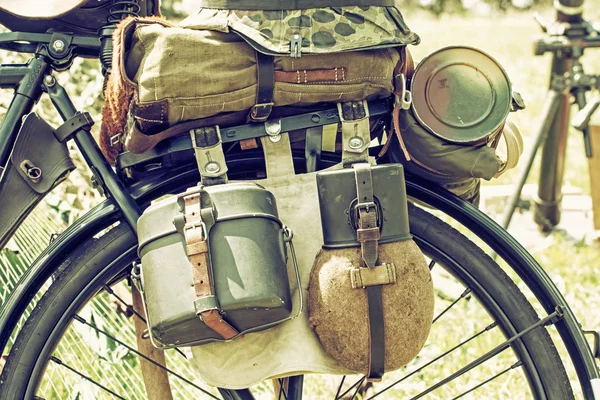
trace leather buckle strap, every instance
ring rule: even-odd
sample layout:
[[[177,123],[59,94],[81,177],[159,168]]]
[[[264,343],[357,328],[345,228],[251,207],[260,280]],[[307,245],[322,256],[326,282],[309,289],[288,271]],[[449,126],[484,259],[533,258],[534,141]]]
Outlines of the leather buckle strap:
[[[380,213],[379,207],[375,201],[373,182],[370,163],[357,163],[352,165],[355,175],[357,198],[357,204],[354,212],[358,214],[357,227],[357,239],[360,243],[362,259],[371,273],[369,277],[376,281],[371,285],[366,286],[369,314],[369,363],[368,380],[380,380],[384,372],[385,360],[385,323],[383,313],[382,285],[376,283],[381,277],[375,278],[381,269],[377,270],[378,252],[378,244],[380,237],[379,225]],[[365,284],[361,275],[361,283]]]
[[[94,120],[88,112],[77,112],[74,116],[70,118],[57,128],[54,132],[55,136],[59,142],[63,143],[71,138],[74,133],[81,129],[85,130],[89,132],[94,124]]]
[[[355,211],[358,215],[357,226],[357,237],[361,244],[362,259],[369,268],[374,268],[378,258],[378,240],[380,239],[378,217],[378,207],[374,201],[373,184],[370,165],[366,163],[353,164],[355,175],[358,203]]]
[[[215,295],[213,278],[209,255],[208,236],[206,225],[202,219],[201,198],[201,191],[196,191],[183,196],[185,208],[185,224],[183,230],[186,243],[186,251],[190,260],[194,287],[196,298],[194,305],[198,316],[207,326],[226,339],[230,339],[237,335],[238,331],[221,317],[218,301]]]
[[[256,104],[252,107],[248,116],[249,122],[263,122],[267,120],[271,113],[274,105],[273,99],[274,85],[274,57],[256,51],[257,63],[257,70],[258,84]]]

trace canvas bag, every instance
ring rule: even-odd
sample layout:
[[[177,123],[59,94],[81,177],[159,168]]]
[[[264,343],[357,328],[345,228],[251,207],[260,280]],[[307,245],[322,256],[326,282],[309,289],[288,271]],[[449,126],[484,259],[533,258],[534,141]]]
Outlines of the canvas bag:
[[[248,110],[257,104],[259,54],[237,34],[211,30],[209,24],[203,29],[200,21],[193,22],[194,29],[176,26],[159,19],[130,19],[123,22],[115,33],[114,40],[113,70],[105,92],[106,97],[100,141],[104,153],[111,162],[123,148],[138,153],[146,151],[165,138],[184,133],[189,129],[172,129],[180,123],[194,121],[195,127],[219,124],[243,123],[248,115]],[[274,57],[274,83],[273,100],[274,106],[296,105],[303,106],[323,102],[339,102],[387,97],[393,93],[393,71],[401,60],[400,53],[394,47],[360,51],[313,55],[296,58],[285,56]]]

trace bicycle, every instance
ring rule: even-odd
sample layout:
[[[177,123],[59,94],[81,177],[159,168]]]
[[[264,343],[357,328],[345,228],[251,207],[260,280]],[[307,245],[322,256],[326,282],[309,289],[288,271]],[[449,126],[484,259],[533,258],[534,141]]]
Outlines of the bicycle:
[[[74,390],[73,383],[65,379],[65,387],[56,387],[52,379],[55,374],[68,375],[77,381],[86,380],[96,387],[96,394],[109,394],[117,398],[139,398],[145,394],[139,383],[143,378],[138,366],[124,361],[123,349],[144,359],[149,357],[129,344],[135,334],[131,324],[143,322],[143,317],[115,291],[120,281],[127,285],[137,258],[136,222],[141,210],[157,197],[180,192],[198,181],[199,175],[189,138],[175,137],[140,155],[124,153],[118,159],[115,173],[102,155],[89,132],[91,121],[77,113],[66,92],[52,75],[54,69],[63,69],[75,55],[93,57],[103,54],[101,37],[79,34],[22,32],[0,34],[0,47],[35,55],[27,65],[4,65],[0,67],[0,88],[18,88],[0,130],[0,161],[5,167],[22,121],[43,93],[47,94],[66,123],[63,137],[76,143],[100,186],[107,194],[107,199],[59,235],[25,274],[0,312],[0,347],[4,353],[14,330],[32,298],[47,280],[52,279],[52,284],[27,319],[11,349],[0,379],[0,399],[59,397]],[[434,322],[457,311],[456,307],[473,307],[493,319],[488,323],[474,322],[470,331],[464,322],[457,326],[461,339],[445,345],[442,340],[449,332],[432,332],[433,344],[444,348],[435,356],[411,365],[403,378],[374,385],[375,397],[392,390],[407,390],[402,395],[419,398],[447,385],[492,358],[497,369],[474,383],[469,377],[467,389],[452,387],[445,395],[461,397],[485,385],[491,391],[497,378],[509,376],[501,385],[510,385],[511,394],[528,386],[528,395],[535,398],[568,399],[575,397],[563,363],[549,334],[549,328],[555,326],[577,372],[580,389],[586,398],[597,398],[600,375],[594,360],[599,348],[591,350],[573,314],[557,289],[535,260],[508,234],[472,205],[427,182],[407,175],[407,192],[412,201],[438,210],[464,226],[491,247],[529,287],[547,314],[539,316],[522,292],[501,268],[475,244],[426,210],[413,205],[409,206],[411,235],[430,261],[430,269],[442,267],[461,285],[459,295],[442,302]],[[180,354],[168,354],[177,359],[168,370],[175,373],[172,388],[182,397],[204,395],[211,398],[248,399],[265,391],[264,386],[238,390],[202,388],[183,372]],[[467,354],[465,347],[482,337],[495,334],[490,347],[444,378],[428,381],[424,372],[430,366],[457,350]],[[230,152],[227,160],[231,179],[256,179],[264,174],[264,160],[260,151]],[[340,121],[336,108],[299,109],[285,119],[297,129],[308,129]],[[70,343],[83,342],[82,327],[88,332],[111,341],[116,356],[104,356],[110,361],[99,373],[93,348],[74,350]],[[313,153],[295,150],[293,154],[297,174],[339,164],[339,155],[323,151]],[[262,123],[229,127],[235,133],[222,140],[233,144],[240,139],[267,135]],[[280,383],[279,398],[301,399],[304,376],[293,376]],[[331,392],[331,397],[356,396],[365,382],[363,377],[348,389],[343,388],[345,377]],[[390,98],[369,103],[372,114],[386,118],[392,108]],[[111,318],[120,329],[116,334],[109,332],[94,319],[85,315],[99,309],[94,315]],[[415,376],[423,376],[428,385],[425,389],[395,385]],[[109,295],[114,295],[127,313],[115,313],[106,306]],[[139,11],[137,3],[116,0],[105,4]],[[395,162],[397,153],[392,147],[384,161]],[[160,369],[166,368],[160,363],[149,361]],[[86,369],[79,364],[90,361]],[[124,12],[119,7],[112,15]]]

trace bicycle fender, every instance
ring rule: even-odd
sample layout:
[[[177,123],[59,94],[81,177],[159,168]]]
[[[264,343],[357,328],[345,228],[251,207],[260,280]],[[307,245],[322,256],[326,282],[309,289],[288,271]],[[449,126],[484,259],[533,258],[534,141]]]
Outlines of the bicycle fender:
[[[40,254],[36,260],[21,278],[7,300],[0,309],[0,354],[4,354],[4,350],[13,331],[19,322],[20,318],[35,295],[46,281],[50,278],[64,258],[82,243],[89,239],[118,220],[121,214],[111,200],[105,200],[76,221],[61,234],[57,238],[53,243]]]

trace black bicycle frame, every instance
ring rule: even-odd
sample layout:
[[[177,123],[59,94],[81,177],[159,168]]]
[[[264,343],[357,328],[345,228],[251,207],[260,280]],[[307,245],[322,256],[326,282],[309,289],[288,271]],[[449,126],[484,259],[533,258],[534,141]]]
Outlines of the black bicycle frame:
[[[0,166],[6,169],[23,117],[32,111],[33,105],[38,102],[43,92],[46,91],[62,119],[66,121],[75,115],[77,111],[64,89],[52,75],[51,61],[43,45],[27,65],[0,65],[0,88],[15,88],[15,93],[0,129]],[[72,137],[95,177],[122,212],[125,219],[135,233],[137,220],[141,213],[140,209],[123,184],[117,177],[101,152],[89,131],[79,128]]]

